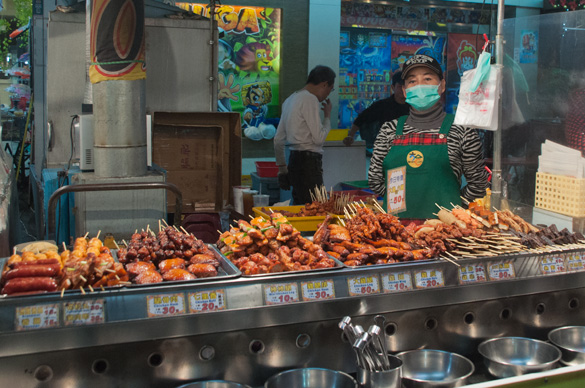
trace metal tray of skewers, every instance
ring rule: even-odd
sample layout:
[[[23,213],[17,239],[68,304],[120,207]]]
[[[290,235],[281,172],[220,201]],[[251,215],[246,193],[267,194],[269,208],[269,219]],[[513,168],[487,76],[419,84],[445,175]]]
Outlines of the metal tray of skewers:
[[[275,212],[266,217],[271,218],[257,217],[248,222],[244,220],[239,220],[236,226],[221,234],[217,244],[218,249],[225,256],[240,270],[243,277],[253,277],[287,275],[294,273],[308,273],[335,270],[345,267],[341,262],[329,255],[318,245],[306,238],[284,217],[279,213]]]

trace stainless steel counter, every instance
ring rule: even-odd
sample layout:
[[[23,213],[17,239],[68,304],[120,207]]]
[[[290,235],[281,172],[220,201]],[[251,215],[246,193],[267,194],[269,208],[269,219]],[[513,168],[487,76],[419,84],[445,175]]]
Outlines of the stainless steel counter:
[[[423,347],[450,350],[477,360],[476,346],[484,339],[504,335],[514,335],[545,339],[550,329],[560,326],[585,324],[584,304],[585,300],[585,249],[554,253],[513,255],[494,258],[459,260],[460,267],[444,261],[419,262],[360,268],[349,268],[317,273],[297,273],[179,285],[170,283],[146,287],[132,287],[82,294],[78,291],[67,291],[63,297],[51,294],[0,298],[0,386],[39,387],[102,387],[106,386],[141,387],[173,387],[187,381],[207,379],[224,379],[260,386],[270,376],[280,371],[305,366],[322,367],[355,373],[353,354],[336,324],[347,314],[366,328],[373,323],[373,315],[382,314],[386,317],[385,338],[391,352]]]

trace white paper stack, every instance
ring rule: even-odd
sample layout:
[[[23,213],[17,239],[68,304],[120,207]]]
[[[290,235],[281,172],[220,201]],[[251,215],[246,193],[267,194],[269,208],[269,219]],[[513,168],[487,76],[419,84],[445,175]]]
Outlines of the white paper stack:
[[[582,157],[580,151],[570,148],[548,140],[547,140],[542,145],[541,150],[541,154],[539,157],[539,165],[538,172],[567,176],[578,178],[585,178],[585,158]]]

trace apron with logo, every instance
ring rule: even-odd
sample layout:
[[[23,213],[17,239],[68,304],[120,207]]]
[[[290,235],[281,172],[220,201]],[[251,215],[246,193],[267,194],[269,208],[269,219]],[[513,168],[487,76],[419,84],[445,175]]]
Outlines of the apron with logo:
[[[386,194],[384,198],[384,209],[388,210],[388,196],[389,190],[388,171],[405,167],[405,174],[399,176],[405,181],[402,187],[404,196],[398,199],[406,204],[406,210],[396,213],[401,218],[412,218],[417,219],[434,218],[433,214],[439,211],[435,203],[451,209],[450,203],[460,204],[460,185],[451,167],[448,154],[447,137],[455,115],[447,114],[442,123],[439,133],[414,133],[403,135],[404,124],[408,116],[403,116],[398,119],[395,140],[383,163],[383,169],[386,180]]]

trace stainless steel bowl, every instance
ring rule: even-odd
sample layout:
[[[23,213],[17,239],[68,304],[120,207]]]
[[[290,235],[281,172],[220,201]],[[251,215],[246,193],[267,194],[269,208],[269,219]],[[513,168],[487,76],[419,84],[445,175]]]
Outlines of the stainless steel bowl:
[[[328,369],[316,368],[302,368],[292,370],[284,371],[269,378],[264,385],[265,388],[282,388],[286,387],[303,388],[357,388],[358,386],[355,379],[345,373]]]
[[[418,388],[423,387],[444,388],[459,387],[465,385],[468,379],[473,373],[475,369],[473,363],[466,358],[458,354],[439,350],[422,349],[402,352],[396,355],[403,361],[402,372],[402,382],[405,388]]]
[[[483,341],[478,348],[479,353],[483,356],[485,365],[490,373],[495,377],[504,378],[553,369],[561,357],[561,351],[553,345],[545,342],[528,338],[516,337],[502,337]]]
[[[559,348],[561,352],[561,362],[566,365],[576,365],[585,363],[585,326],[567,326],[555,329],[548,333],[548,337],[549,341]]]
[[[211,381],[205,381],[189,383],[176,388],[251,388],[250,386],[233,382],[228,381],[216,380]]]

